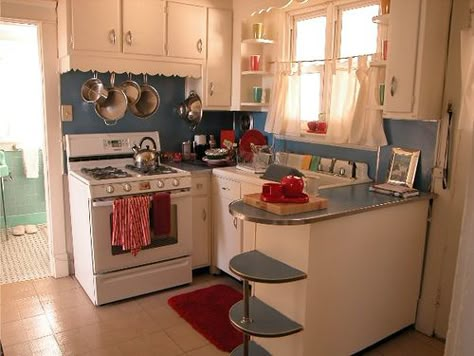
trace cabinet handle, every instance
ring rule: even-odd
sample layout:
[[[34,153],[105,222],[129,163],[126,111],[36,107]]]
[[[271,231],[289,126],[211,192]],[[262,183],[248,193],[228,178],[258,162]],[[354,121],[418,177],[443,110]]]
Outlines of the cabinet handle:
[[[230,188],[224,187],[220,188],[225,191],[230,191]]]
[[[233,226],[234,224],[235,229],[237,229],[237,218],[234,217],[233,222]]]
[[[392,75],[390,89],[390,93],[392,97],[394,96],[397,89],[398,82],[397,81],[394,75],[393,77]]]
[[[112,29],[109,33],[109,41],[113,44],[115,45],[116,43],[116,34],[115,29]]]
[[[207,214],[205,209],[203,209],[202,212],[202,220],[205,221],[206,221],[207,217]]]
[[[203,47],[203,43],[202,39],[199,39],[197,42],[197,49],[198,53],[202,53]]]
[[[214,83],[212,82],[210,82],[209,87],[209,95],[212,96],[213,96],[214,92]]]
[[[127,44],[131,46],[133,42],[133,38],[132,33],[131,31],[128,31],[126,35],[126,40]]]

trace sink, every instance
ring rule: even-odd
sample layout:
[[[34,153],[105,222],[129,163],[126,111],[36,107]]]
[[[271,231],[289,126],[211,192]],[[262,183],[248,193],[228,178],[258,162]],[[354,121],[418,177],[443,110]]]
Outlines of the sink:
[[[300,170],[304,175],[308,177],[314,177],[318,178],[319,184],[319,189],[324,189],[337,187],[364,183],[371,182],[371,179],[367,178],[352,178],[343,176],[339,176],[327,173],[323,173],[310,171]]]

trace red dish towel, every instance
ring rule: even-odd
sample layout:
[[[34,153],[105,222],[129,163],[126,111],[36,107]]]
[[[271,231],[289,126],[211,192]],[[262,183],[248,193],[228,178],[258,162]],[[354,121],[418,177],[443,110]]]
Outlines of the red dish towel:
[[[153,197],[153,229],[154,235],[162,235],[169,234],[171,229],[170,214],[170,193],[156,193]]]
[[[151,244],[149,211],[150,203],[148,196],[137,196],[115,199],[113,205],[112,246],[121,246],[124,252],[130,250],[133,255],[136,255],[142,247]]]

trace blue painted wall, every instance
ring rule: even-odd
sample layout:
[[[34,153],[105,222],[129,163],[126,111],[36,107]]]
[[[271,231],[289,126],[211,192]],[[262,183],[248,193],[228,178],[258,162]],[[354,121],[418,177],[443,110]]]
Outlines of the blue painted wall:
[[[159,76],[148,76],[148,83],[157,89],[160,96],[160,107],[154,115],[147,119],[140,119],[134,116],[129,112],[113,126],[107,126],[95,112],[94,105],[83,101],[80,94],[80,89],[83,83],[92,76],[92,72],[72,71],[61,75],[61,103],[73,105],[73,122],[63,122],[63,134],[103,133],[153,131],[158,130],[160,134],[161,145],[162,151],[181,151],[181,142],[188,140],[193,140],[194,134],[214,134],[219,140],[220,129],[231,129],[233,124],[233,112],[205,112],[202,120],[196,131],[192,132],[186,122],[178,117],[175,110],[176,105],[184,101],[185,83],[184,78]],[[108,86],[110,77],[110,73],[99,73],[98,77]],[[115,85],[119,85],[123,81],[127,79],[127,74],[116,75]],[[142,77],[133,77],[138,83],[142,83]]]

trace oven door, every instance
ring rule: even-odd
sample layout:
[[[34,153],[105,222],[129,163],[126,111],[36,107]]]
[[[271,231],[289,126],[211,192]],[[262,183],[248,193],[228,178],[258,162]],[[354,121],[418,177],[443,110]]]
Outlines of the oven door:
[[[105,273],[172,259],[184,256],[190,255],[192,251],[191,220],[191,195],[189,191],[171,191],[170,221],[171,228],[170,234],[163,236],[157,236],[153,234],[153,230],[150,225],[151,244],[139,251],[137,255],[133,256],[129,251],[122,251],[121,246],[111,246],[112,236],[112,223],[113,203],[114,199],[95,199],[91,202],[90,209],[92,227],[93,261],[94,274]],[[150,193],[150,199],[154,196]]]

